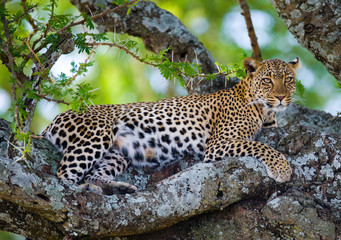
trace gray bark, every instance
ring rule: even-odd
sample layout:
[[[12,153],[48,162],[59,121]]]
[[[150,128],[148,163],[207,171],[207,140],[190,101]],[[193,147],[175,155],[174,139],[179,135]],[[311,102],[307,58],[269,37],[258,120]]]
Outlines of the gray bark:
[[[276,148],[287,156],[294,170],[292,182],[282,184],[277,184],[267,176],[263,165],[254,158],[231,158],[212,164],[197,163],[188,167],[197,161],[185,159],[161,173],[151,173],[146,170],[138,170],[130,169],[124,180],[136,184],[140,191],[134,194],[105,196],[89,192],[60,182],[55,175],[57,163],[61,156],[46,139],[33,140],[32,162],[30,163],[31,171],[23,161],[15,163],[4,155],[7,144],[7,140],[10,132],[8,123],[1,119],[0,132],[0,197],[0,224],[2,230],[19,233],[33,239],[61,239],[65,236],[75,238],[89,238],[132,235],[126,239],[156,239],[160,236],[171,236],[184,239],[217,239],[233,239],[240,234],[246,234],[255,238],[270,239],[276,236],[282,238],[286,236],[296,239],[334,239],[340,236],[341,204],[341,119],[335,119],[328,114],[293,105],[279,118],[281,127],[262,131],[258,140]]]
[[[323,63],[331,74],[341,83],[341,6],[340,1],[336,0],[328,1],[330,0],[306,1],[302,0],[298,1],[288,0],[290,1],[274,0],[270,0],[280,16],[284,21],[289,30],[302,46],[306,48],[314,54],[315,58]]]

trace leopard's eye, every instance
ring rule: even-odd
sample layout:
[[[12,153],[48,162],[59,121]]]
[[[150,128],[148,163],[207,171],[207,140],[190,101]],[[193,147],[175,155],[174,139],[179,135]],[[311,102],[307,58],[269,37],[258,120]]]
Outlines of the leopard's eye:
[[[290,83],[294,81],[294,78],[292,77],[286,77],[285,79],[285,83]]]
[[[262,78],[262,81],[267,84],[268,84],[272,83],[271,79],[267,78]]]

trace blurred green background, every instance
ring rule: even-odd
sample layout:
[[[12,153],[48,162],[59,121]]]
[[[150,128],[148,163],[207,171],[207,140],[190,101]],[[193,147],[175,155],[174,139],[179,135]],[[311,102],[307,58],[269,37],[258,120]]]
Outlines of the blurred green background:
[[[335,79],[326,70],[324,66],[315,59],[312,54],[298,44],[286,27],[268,0],[260,0],[256,1],[248,1],[255,29],[262,52],[263,59],[278,58],[288,62],[298,56],[302,65],[297,77],[305,87],[305,92],[301,104],[314,109],[320,109],[335,114],[341,110],[341,94]],[[192,33],[197,36],[204,45],[211,53],[217,62],[224,64],[239,62],[241,56],[244,51],[251,56],[251,47],[244,20],[237,1],[215,0],[174,0],[170,1],[164,0],[155,0],[158,6],[169,11],[179,18]],[[139,101],[152,101],[162,98],[177,95],[183,95],[187,92],[179,86],[177,82],[163,79],[157,70],[142,64],[128,56],[124,52],[104,47],[98,50],[94,58],[95,63],[86,76],[76,81],[89,81],[96,90],[98,96],[93,100],[93,104],[108,104],[125,103]],[[41,101],[38,106],[32,126],[32,131],[39,134],[59,112],[66,110],[65,106]],[[0,65],[0,117],[10,120],[10,90],[9,75],[4,65]],[[56,76],[63,72],[70,76],[71,61],[80,62],[84,61],[87,56],[78,54],[77,50],[71,54],[62,56],[52,70],[52,74]],[[56,12],[60,14],[78,14],[78,10],[67,1],[61,1]],[[132,38],[140,43],[140,55],[144,56],[147,52],[144,48],[142,42],[138,39]],[[113,34],[109,35],[117,40],[132,37]],[[16,11],[17,0],[10,3],[12,11]],[[41,17],[47,13],[34,12],[33,17]],[[4,236],[0,234],[0,239],[11,239]],[[32,1],[45,4],[49,1]],[[77,31],[87,31],[83,28],[78,28]]]

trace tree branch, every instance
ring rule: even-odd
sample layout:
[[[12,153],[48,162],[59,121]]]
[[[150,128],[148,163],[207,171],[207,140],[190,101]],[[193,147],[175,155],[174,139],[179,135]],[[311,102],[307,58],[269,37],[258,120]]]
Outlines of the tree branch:
[[[271,0],[272,5],[276,8],[277,12],[284,21],[289,30],[302,46],[306,48],[314,54],[315,58],[324,64],[329,72],[334,76],[341,85],[341,6],[338,2],[325,0],[317,1],[291,1]]]
[[[140,37],[144,42],[147,49],[155,53],[159,53],[162,50],[172,47],[172,51],[168,53],[168,58],[176,62],[185,61],[196,63],[200,65],[204,73],[214,73],[218,71],[214,59],[209,52],[195,36],[172,14],[165,10],[159,8],[153,2],[145,1],[139,1],[136,6],[132,6],[129,14],[127,16],[127,8],[123,8],[118,11],[107,14],[101,18],[95,19],[99,30],[102,32],[112,31],[110,32],[127,33],[133,36]],[[195,93],[207,93],[216,91],[233,85],[233,82],[227,82],[227,86],[225,86],[225,76],[220,76],[214,81],[202,81],[199,85],[200,78],[195,80],[193,84],[185,84],[190,87],[186,88],[190,94]],[[83,1],[72,0],[72,2],[80,11],[88,14],[92,13],[96,14],[102,12],[107,8],[110,8],[114,5],[106,1],[103,5],[96,5],[94,1],[81,2]]]
[[[265,171],[254,170],[251,168],[260,168],[260,164],[255,161],[248,162],[232,159],[212,164],[196,164],[191,168],[160,182],[150,190],[140,191],[131,195],[114,195],[109,197],[88,192],[83,192],[73,186],[68,186],[59,182],[55,175],[48,175],[44,169],[48,166],[54,169],[53,174],[56,168],[56,158],[49,161],[45,156],[51,151],[58,156],[46,139],[32,139],[34,148],[31,155],[36,156],[31,166],[34,171],[30,171],[24,163],[18,163],[12,164],[12,160],[0,156],[0,168],[3,174],[0,175],[0,196],[2,200],[0,206],[1,211],[0,220],[5,230],[15,232],[18,228],[22,230],[21,221],[15,222],[6,220],[18,218],[18,211],[21,212],[20,217],[30,215],[37,221],[28,221],[25,228],[36,226],[35,222],[44,222],[44,229],[50,230],[55,229],[48,235],[34,232],[33,230],[20,233],[34,239],[61,239],[65,235],[73,237],[86,237],[122,236],[146,232],[163,228],[198,214],[227,206],[246,197],[254,195],[264,197],[263,187],[271,190],[274,186],[274,182],[265,177]],[[249,186],[250,190],[247,194],[242,190]],[[5,129],[9,133],[8,125]],[[224,194],[217,194],[217,190]],[[7,125],[3,121],[1,125]]]
[[[250,12],[246,0],[239,0],[239,4],[241,8],[241,13],[244,17],[250,39],[253,52],[252,55],[256,60],[261,61],[262,61],[261,51],[260,50],[257,40],[257,38],[253,25]]]
[[[286,113],[281,116],[279,121],[283,128],[269,129],[263,131],[258,139],[286,154],[294,170],[292,181],[285,184],[277,184],[267,177],[263,165],[253,158],[230,159],[212,164],[199,163],[175,175],[154,184],[150,184],[158,173],[151,174],[141,170],[137,172],[132,168],[119,179],[136,184],[139,188],[139,192],[129,195],[120,195],[104,196],[81,190],[76,187],[63,184],[55,176],[57,163],[61,157],[46,139],[32,139],[33,146],[31,167],[30,171],[24,162],[12,164],[13,161],[0,154],[0,210],[1,208],[0,221],[3,230],[19,233],[33,239],[61,239],[65,236],[76,238],[101,238],[107,236],[120,236],[144,233],[167,227],[201,213],[221,209],[247,199],[268,199],[270,195],[280,190],[283,197],[298,190],[318,206],[310,205],[322,212],[331,225],[341,220],[341,207],[338,203],[341,199],[341,195],[337,193],[341,186],[340,177],[341,141],[341,119],[333,120],[331,115],[297,106],[291,106]],[[1,120],[0,125],[0,148],[5,147],[9,131],[9,124]],[[36,232],[37,222],[44,222],[44,228]],[[186,160],[177,166],[178,171],[189,162]],[[26,221],[24,228],[20,219],[34,219],[34,221]],[[318,125],[311,124],[312,119],[318,121]],[[298,126],[294,126],[297,121],[302,123]],[[312,229],[302,229],[307,233]],[[268,221],[280,221],[274,218]],[[42,230],[46,233],[41,235]]]
[[[136,60],[147,65],[154,67],[158,67],[159,65],[158,63],[152,62],[144,59],[139,56],[132,51],[130,50],[122,44],[115,42],[87,42],[86,45],[99,47],[100,46],[105,46],[114,47],[124,51],[124,52],[132,57]],[[206,78],[210,78],[212,76],[209,74],[198,73],[194,75],[190,75],[180,69],[178,69],[178,74],[183,76],[185,78],[200,78],[198,82],[198,84]],[[228,77],[229,74],[232,74],[237,72],[234,70],[230,70],[227,72],[223,72],[220,68],[216,67],[219,69],[218,72],[214,73],[215,76],[223,76]]]
[[[60,99],[55,99],[48,97],[46,96],[48,95],[42,94],[34,94],[37,96],[41,98],[41,99],[45,99],[47,101],[52,102],[59,103],[67,105],[70,105],[70,103]]]

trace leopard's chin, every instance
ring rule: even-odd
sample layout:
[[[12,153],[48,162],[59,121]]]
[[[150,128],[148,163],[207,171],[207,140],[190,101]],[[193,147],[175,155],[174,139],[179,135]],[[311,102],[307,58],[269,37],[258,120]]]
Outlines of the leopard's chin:
[[[272,109],[273,111],[278,112],[284,111],[287,107],[288,106],[280,105],[276,107],[273,107]]]
[[[266,103],[266,107],[270,109],[275,112],[279,112],[284,111],[287,107],[288,106],[284,105],[281,103],[275,105],[268,103]]]

